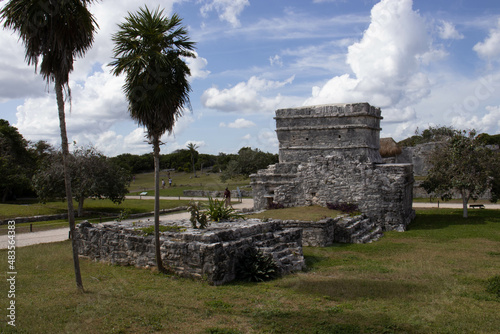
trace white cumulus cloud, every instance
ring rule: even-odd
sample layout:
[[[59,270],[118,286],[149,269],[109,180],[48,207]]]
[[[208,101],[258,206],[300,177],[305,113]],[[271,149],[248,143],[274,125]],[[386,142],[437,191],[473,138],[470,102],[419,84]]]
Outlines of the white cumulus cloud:
[[[371,22],[360,41],[348,47],[347,62],[355,76],[346,74],[334,77],[321,87],[314,87],[310,98],[306,100],[305,104],[368,102],[375,106],[384,108],[384,117],[394,121],[404,121],[415,117],[415,112],[409,107],[429,94],[430,83],[426,75],[420,71],[423,55],[427,54],[432,51],[430,38],[427,33],[425,21],[417,12],[412,10],[412,0],[382,0],[371,9]]]
[[[256,126],[257,125],[253,122],[252,121],[241,118],[240,118],[238,119],[237,119],[233,122],[226,125],[225,123],[221,123],[221,127],[225,127],[238,129],[249,128]]]
[[[492,58],[500,56],[500,19],[499,19],[496,27],[490,30],[489,35],[486,39],[482,42],[477,43],[473,48],[474,52],[475,50],[479,56],[483,58],[494,59]]]
[[[201,12],[203,16],[207,16],[209,12],[213,11],[215,10],[219,15],[219,20],[226,21],[234,27],[240,27],[240,22],[238,17],[243,11],[245,7],[250,5],[250,2],[247,0],[211,0],[201,7]]]
[[[241,82],[231,88],[225,89],[221,89],[214,87],[207,89],[202,95],[201,99],[204,106],[208,108],[229,112],[243,112],[247,113],[256,112],[254,113],[263,112],[274,111],[277,106],[283,101],[283,97],[279,94],[273,97],[265,97],[262,93],[268,92],[282,87],[293,82],[294,78],[293,76],[283,81],[273,81],[253,76],[246,82]]]
[[[458,32],[453,24],[450,22],[442,20],[440,25],[437,27],[440,38],[445,39],[463,39],[464,35]]]

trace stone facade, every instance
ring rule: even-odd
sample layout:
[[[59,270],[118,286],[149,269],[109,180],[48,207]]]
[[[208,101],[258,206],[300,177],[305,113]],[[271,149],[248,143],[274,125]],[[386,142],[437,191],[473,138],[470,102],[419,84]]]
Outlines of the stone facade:
[[[413,170],[411,164],[383,164],[379,151],[379,140],[381,113],[379,108],[375,108],[366,103],[331,105],[276,110],[277,133],[280,144],[280,162],[251,176],[255,209],[264,209],[272,202],[282,204],[289,207],[294,206],[320,205],[325,207],[327,203],[344,202],[355,203],[364,214],[383,230],[404,230],[413,218],[412,202]]]
[[[210,284],[219,285],[232,281],[236,278],[236,266],[240,255],[248,248],[254,247],[272,256],[278,266],[281,274],[299,271],[305,268],[305,263],[302,251],[302,230],[298,228],[285,228],[277,222],[269,223],[263,223],[258,220],[247,220],[243,222],[217,223],[206,229],[201,230],[191,229],[189,221],[182,221],[175,224],[185,226],[183,232],[162,232],[160,238],[162,259],[164,266],[174,273],[180,276],[207,280]],[[152,267],[156,265],[154,243],[153,236],[142,236],[139,229],[140,225],[120,224],[102,224],[94,225],[85,223],[79,225],[75,231],[80,255],[95,260],[121,265],[128,265],[140,267]]]

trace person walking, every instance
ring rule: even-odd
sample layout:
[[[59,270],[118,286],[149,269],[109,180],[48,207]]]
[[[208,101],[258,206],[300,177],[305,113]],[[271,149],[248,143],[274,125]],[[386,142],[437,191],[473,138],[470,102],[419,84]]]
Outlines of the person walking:
[[[225,207],[232,207],[231,204],[231,194],[230,190],[226,187],[225,192],[224,190]]]

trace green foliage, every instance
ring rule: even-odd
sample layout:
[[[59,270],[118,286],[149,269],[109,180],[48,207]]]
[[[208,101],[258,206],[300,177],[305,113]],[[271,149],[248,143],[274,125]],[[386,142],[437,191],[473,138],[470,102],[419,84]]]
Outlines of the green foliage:
[[[464,217],[467,217],[467,204],[470,199],[476,199],[492,185],[492,181],[498,178],[499,154],[494,154],[477,140],[475,131],[456,131],[448,142],[442,144],[429,154],[428,161],[432,166],[425,181],[421,184],[429,194],[433,193],[439,196],[444,200],[451,198],[451,191],[458,191],[462,196],[464,208]]]
[[[91,197],[100,199],[107,198],[111,200],[115,203],[121,203],[128,192],[128,186],[130,182],[130,175],[128,172],[114,164],[102,154],[92,147],[86,148],[82,147],[75,150],[68,160],[68,165],[70,172],[73,194],[79,204],[78,211],[80,216],[82,213],[84,200]],[[65,198],[64,173],[63,159],[61,152],[56,152],[49,155],[33,177],[33,186],[37,194],[41,201],[47,201],[54,198]]]
[[[487,145],[500,145],[500,134],[492,135],[490,135],[486,133],[483,133],[478,135],[478,139],[482,144]]]
[[[125,209],[121,210],[119,215],[117,219],[118,222],[122,222],[121,221],[129,218],[131,212],[130,209]]]
[[[202,203],[193,201],[191,201],[188,206],[188,211],[191,213],[190,220],[193,228],[198,229],[203,229],[207,227],[208,226],[208,222],[207,215],[204,213],[199,211],[202,209]]]
[[[454,136],[455,130],[451,127],[442,126],[436,127],[431,126],[427,129],[423,130],[422,132],[417,128],[413,137],[407,138],[403,140],[398,143],[401,147],[415,146],[415,145],[433,142],[445,141]]]
[[[213,199],[210,195],[208,198],[208,203],[207,214],[210,219],[217,222],[234,219],[243,218],[241,214],[236,213],[236,210],[231,207],[226,207],[225,202],[217,199]]]
[[[171,226],[159,225],[159,232],[181,232],[185,230],[185,228],[181,226]],[[138,229],[143,237],[144,236],[150,236],[154,234],[154,226],[147,226],[149,227],[145,227]]]
[[[250,247],[245,250],[238,260],[236,271],[237,278],[244,281],[255,282],[260,282],[270,280],[279,276],[277,265],[271,255],[265,254],[261,251],[253,247]]]
[[[500,275],[496,275],[487,280],[487,284],[486,291],[495,295],[500,298]]]
[[[222,175],[221,178],[223,182],[228,179],[241,175],[248,177],[249,175],[257,172],[258,170],[267,168],[269,165],[277,163],[279,159],[277,154],[266,153],[261,151],[258,149],[253,150],[251,147],[244,147],[239,150],[238,155],[227,163]]]
[[[4,202],[9,199],[17,197],[29,192],[31,188],[30,181],[36,167],[36,163],[34,157],[28,149],[28,143],[18,131],[15,127],[11,126],[7,120],[0,119],[0,201]]]

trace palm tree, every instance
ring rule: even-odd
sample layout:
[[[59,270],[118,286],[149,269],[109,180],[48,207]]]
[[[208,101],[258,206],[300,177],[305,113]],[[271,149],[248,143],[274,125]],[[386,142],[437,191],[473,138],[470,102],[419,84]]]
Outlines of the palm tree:
[[[114,46],[114,60],[110,64],[113,68],[113,75],[126,74],[124,91],[128,101],[128,108],[132,118],[147,129],[147,136],[149,143],[153,145],[155,173],[155,198],[154,213],[155,235],[155,251],[157,267],[160,272],[165,271],[161,257],[159,234],[159,168],[160,138],[166,132],[171,133],[176,120],[181,116],[185,107],[190,106],[188,93],[191,89],[188,80],[190,70],[182,57],[194,57],[194,43],[189,40],[186,29],[180,25],[182,20],[175,14],[170,18],[163,15],[163,10],[156,9],[153,13],[146,7],[140,9],[136,14],[130,12],[124,23],[119,24],[119,31],[113,35]]]
[[[195,178],[197,177],[196,174],[195,165],[194,161],[195,155],[197,153],[196,149],[199,147],[197,145],[193,143],[189,143],[187,146],[187,147],[191,154],[192,169],[193,169],[194,176]]]
[[[1,11],[1,18],[4,22],[4,28],[11,28],[18,32],[25,47],[25,59],[29,65],[35,65],[35,72],[39,68],[40,73],[48,84],[54,83],[58,108],[64,165],[64,173],[68,213],[72,243],[76,282],[78,289],[83,290],[78,257],[78,247],[74,235],[75,224],[70,177],[67,163],[69,152],[64,109],[65,104],[63,91],[65,87],[70,98],[69,79],[69,74],[72,70],[75,57],[82,57],[93,44],[97,23],[87,7],[95,0],[10,0]]]

